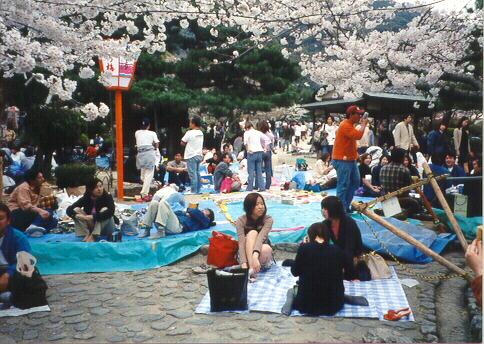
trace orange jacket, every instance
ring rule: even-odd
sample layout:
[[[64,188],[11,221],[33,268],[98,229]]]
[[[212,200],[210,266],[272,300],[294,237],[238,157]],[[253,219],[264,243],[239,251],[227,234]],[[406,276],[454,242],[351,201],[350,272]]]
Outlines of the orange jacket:
[[[336,136],[333,151],[333,159],[340,160],[355,161],[358,157],[357,149],[357,145],[356,141],[362,138],[364,131],[360,131],[355,128],[353,122],[347,119],[340,123]]]

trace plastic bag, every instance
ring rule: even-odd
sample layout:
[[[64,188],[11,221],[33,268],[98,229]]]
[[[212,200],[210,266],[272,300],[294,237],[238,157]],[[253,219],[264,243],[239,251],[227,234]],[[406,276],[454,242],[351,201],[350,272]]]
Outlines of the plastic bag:
[[[126,210],[119,214],[122,221],[121,228],[121,230],[124,235],[131,236],[138,235],[138,226],[139,222],[138,217],[136,212],[133,212]]]

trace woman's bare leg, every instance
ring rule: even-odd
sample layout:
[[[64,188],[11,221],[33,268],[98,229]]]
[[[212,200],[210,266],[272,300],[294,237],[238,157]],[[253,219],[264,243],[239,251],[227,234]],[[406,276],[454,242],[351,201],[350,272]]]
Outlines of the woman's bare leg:
[[[262,247],[259,260],[262,267],[263,266],[267,264],[272,260],[272,256],[273,250],[270,245],[266,244],[263,244]]]
[[[255,242],[259,233],[257,231],[253,230],[248,232],[246,236],[246,241],[245,248],[247,260],[250,269],[253,267],[253,251],[255,244]]]

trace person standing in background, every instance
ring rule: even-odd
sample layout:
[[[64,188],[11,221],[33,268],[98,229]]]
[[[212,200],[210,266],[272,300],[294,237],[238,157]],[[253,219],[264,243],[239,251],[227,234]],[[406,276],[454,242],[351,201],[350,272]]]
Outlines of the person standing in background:
[[[407,115],[401,122],[397,124],[393,133],[395,143],[395,147],[400,148],[408,152],[414,147],[417,149],[419,148],[418,142],[415,136],[414,132],[413,127],[411,123],[413,119],[412,115]]]
[[[458,164],[463,167],[465,172],[468,174],[469,173],[470,141],[469,124],[470,124],[469,118],[464,116],[459,120],[458,127],[454,130],[453,134],[455,153],[457,157]]]
[[[263,133],[262,137],[264,153],[263,158],[263,169],[265,173],[266,182],[265,183],[265,189],[270,189],[272,181],[273,172],[272,163],[272,151],[274,144],[274,136],[271,131],[269,127],[269,123],[264,120],[259,123],[259,130]]]
[[[251,122],[245,122],[244,144],[246,148],[247,155],[248,171],[248,185],[246,191],[252,191],[254,188],[254,176],[255,178],[255,187],[259,189],[259,191],[265,191],[265,184],[262,177],[262,166],[263,160],[264,148],[262,147],[263,135],[260,131],[256,130]]]
[[[154,176],[154,172],[157,161],[156,151],[158,150],[159,141],[157,135],[154,131],[149,130],[150,126],[150,121],[146,117],[142,122],[142,129],[136,131],[135,135],[137,151],[137,168],[141,170],[140,179],[144,182],[140,193],[143,201],[147,202],[151,201],[151,194],[149,196],[150,186]]]
[[[321,128],[321,133],[320,133],[322,149],[322,153],[328,153],[332,155],[337,129],[338,131],[338,126],[335,124],[334,117],[328,114],[326,121]]]
[[[181,145],[185,147],[184,158],[187,163],[191,186],[191,192],[196,194],[200,193],[201,184],[200,179],[200,164],[203,159],[202,151],[203,149],[203,142],[204,138],[203,133],[200,129],[201,125],[201,118],[195,115],[190,121],[190,130],[187,131],[181,140]]]
[[[360,184],[360,176],[357,164],[358,154],[356,141],[362,137],[368,121],[366,118],[360,118],[364,114],[364,110],[355,105],[350,105],[346,111],[346,119],[342,121],[337,131],[335,141],[333,153],[333,165],[337,173],[337,195],[343,204],[345,212],[350,212],[350,207],[353,196]],[[360,123],[359,129],[354,128],[356,123]]]
[[[427,153],[432,156],[433,154],[437,154],[443,157],[445,153],[449,152],[449,143],[447,138],[445,132],[447,128],[446,124],[440,123],[436,129],[430,132],[427,138]]]

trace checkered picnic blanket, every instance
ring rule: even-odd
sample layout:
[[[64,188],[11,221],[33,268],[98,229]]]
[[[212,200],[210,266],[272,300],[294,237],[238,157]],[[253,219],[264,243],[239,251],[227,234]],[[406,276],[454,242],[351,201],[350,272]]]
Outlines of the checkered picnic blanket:
[[[391,266],[392,274],[392,278],[388,279],[375,280],[366,282],[356,282],[344,281],[345,289],[345,294],[356,296],[363,296],[369,301],[369,306],[355,306],[345,304],[342,310],[333,316],[338,317],[365,318],[377,318],[383,321],[383,315],[390,309],[401,309],[409,306],[406,296],[394,269]],[[255,283],[249,283],[248,288],[248,295],[249,311],[256,311],[276,313],[281,313],[281,309],[286,301],[286,295],[289,288],[293,287],[297,280],[291,273],[289,268],[280,266],[280,261],[277,265],[273,265],[268,271],[260,273]],[[198,313],[210,314],[210,298],[208,291],[194,312]],[[293,311],[292,316],[296,316],[301,315],[298,311]],[[409,320],[414,321],[412,314],[408,319],[401,319],[401,321]]]

